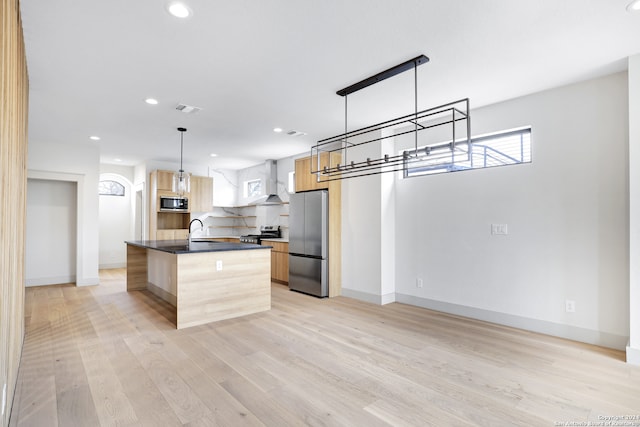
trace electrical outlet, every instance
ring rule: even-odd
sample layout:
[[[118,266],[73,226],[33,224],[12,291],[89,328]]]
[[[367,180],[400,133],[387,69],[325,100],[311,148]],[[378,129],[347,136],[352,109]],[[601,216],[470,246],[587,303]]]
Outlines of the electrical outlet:
[[[416,287],[419,288],[423,288],[423,280],[424,279],[418,278],[416,280]]]
[[[216,270],[218,271],[222,271],[223,267],[223,265],[222,260],[217,260],[216,263]]]
[[[491,224],[491,234],[494,235],[507,235],[508,233],[508,229],[507,224]]]
[[[565,308],[567,313],[574,313],[576,310],[575,301],[571,300],[566,300],[565,303]]]

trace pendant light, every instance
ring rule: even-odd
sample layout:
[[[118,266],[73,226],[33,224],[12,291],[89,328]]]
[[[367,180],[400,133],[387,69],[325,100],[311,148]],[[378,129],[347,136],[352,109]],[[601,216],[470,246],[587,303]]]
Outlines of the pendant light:
[[[184,172],[183,167],[183,136],[187,129],[182,127],[178,127],[177,129],[180,133],[180,143],[181,147],[180,158],[180,169],[176,172],[174,172],[172,184],[172,191],[178,195],[178,196],[183,197],[190,192],[190,174]]]

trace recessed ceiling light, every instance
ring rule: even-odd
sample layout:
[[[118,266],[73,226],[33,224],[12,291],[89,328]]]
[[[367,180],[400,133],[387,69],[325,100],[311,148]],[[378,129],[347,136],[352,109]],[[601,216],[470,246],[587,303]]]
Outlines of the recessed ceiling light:
[[[96,136],[90,136],[89,138],[92,140],[96,141],[100,140],[100,137]]]
[[[216,157],[219,156],[215,153],[212,153],[211,152],[210,157]]]
[[[283,131],[283,129],[278,127],[277,127],[273,129],[274,132],[279,133]]]
[[[167,8],[169,12],[170,13],[174,16],[180,18],[187,18],[191,13],[190,9],[184,4],[178,2],[174,2],[169,4]]]
[[[149,98],[145,99],[145,101],[146,103],[152,105],[157,105],[159,101],[153,98]]]
[[[116,158],[113,160],[116,162],[122,162],[122,159]]]
[[[640,12],[640,0],[635,0],[633,1],[627,5],[627,11],[631,13],[638,12]]]

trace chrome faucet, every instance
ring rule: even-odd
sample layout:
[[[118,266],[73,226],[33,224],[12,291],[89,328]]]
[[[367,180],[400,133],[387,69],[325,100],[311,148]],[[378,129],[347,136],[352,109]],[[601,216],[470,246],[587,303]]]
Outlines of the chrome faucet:
[[[201,227],[201,231],[205,230],[204,229],[204,226],[202,221],[200,219],[196,218],[192,220],[191,220],[189,224],[188,231],[189,229],[188,239],[188,243],[191,243],[192,235],[191,227],[194,222],[200,222]]]

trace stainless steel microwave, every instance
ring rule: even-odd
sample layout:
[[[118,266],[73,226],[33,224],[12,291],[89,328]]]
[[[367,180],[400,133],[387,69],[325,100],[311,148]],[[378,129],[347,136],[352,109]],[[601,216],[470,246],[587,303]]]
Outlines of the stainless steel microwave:
[[[159,209],[160,211],[169,212],[167,211],[178,212],[188,212],[188,199],[183,197],[167,196],[160,196]]]

